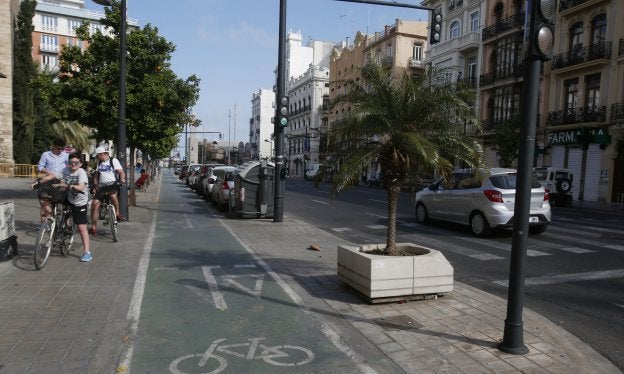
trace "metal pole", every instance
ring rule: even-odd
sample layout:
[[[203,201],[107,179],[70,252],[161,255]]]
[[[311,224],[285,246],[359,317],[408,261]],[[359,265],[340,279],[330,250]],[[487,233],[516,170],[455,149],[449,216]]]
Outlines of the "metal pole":
[[[522,125],[520,133],[519,156],[514,213],[514,222],[510,263],[507,314],[505,322],[503,341],[498,345],[499,350],[513,354],[528,354],[528,349],[523,342],[523,323],[522,319],[524,296],[524,276],[528,236],[531,195],[531,181],[537,122],[539,90],[539,80],[541,61],[539,57],[534,56],[529,53],[525,59],[524,64],[526,69],[524,73],[522,99]],[[527,1],[527,17],[531,17],[525,25],[525,33],[533,33],[533,16],[529,15],[530,5]],[[529,43],[525,43],[525,50],[532,51],[532,38],[529,38]]]
[[[118,134],[118,143],[117,157],[125,173],[127,168],[126,153],[127,144],[126,140],[126,62],[127,49],[126,42],[127,37],[126,32],[127,24],[126,15],[127,13],[126,0],[121,0],[121,9],[120,44],[120,48],[119,67],[120,71],[119,82],[119,94],[118,113],[119,117]],[[128,184],[121,184],[120,191],[119,202],[120,214],[129,220],[128,197]],[[128,180],[128,175],[126,175],[126,183]]]
[[[285,180],[282,179],[283,155],[284,129],[280,125],[278,120],[279,116],[278,111],[280,106],[276,104],[276,112],[274,124],[275,143],[275,154],[274,185],[275,192],[274,195],[274,222],[283,222],[283,205],[285,185]],[[285,55],[286,25],[286,16],[287,0],[280,0],[279,23],[279,27],[278,64],[277,87],[277,102],[286,95],[285,83],[286,77]]]

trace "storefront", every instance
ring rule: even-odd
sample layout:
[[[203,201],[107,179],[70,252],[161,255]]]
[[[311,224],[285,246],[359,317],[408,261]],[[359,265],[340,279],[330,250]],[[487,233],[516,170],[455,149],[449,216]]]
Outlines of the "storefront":
[[[611,141],[607,128],[577,128],[559,131],[553,131],[547,134],[547,145],[550,155],[550,166],[570,169],[574,174],[573,186],[574,200],[594,201],[605,200],[607,194],[609,181],[608,168],[604,159],[604,151]]]

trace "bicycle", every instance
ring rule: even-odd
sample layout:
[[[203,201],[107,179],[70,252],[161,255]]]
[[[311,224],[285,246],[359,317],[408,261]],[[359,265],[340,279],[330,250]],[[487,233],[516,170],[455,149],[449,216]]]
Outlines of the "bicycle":
[[[45,266],[53,248],[58,248],[63,256],[67,256],[71,250],[76,231],[76,226],[73,220],[71,205],[64,200],[68,189],[62,187],[47,189],[41,189],[39,183],[34,187],[39,189],[39,197],[50,201],[52,209],[52,214],[46,218],[40,227],[34,249],[34,265],[38,270],[42,270]]]
[[[118,242],[118,223],[116,213],[114,206],[111,201],[110,195],[116,193],[116,190],[110,189],[104,192],[104,197],[99,206],[98,215],[99,219],[104,221],[103,224],[109,226],[111,230],[111,234],[114,242]]]

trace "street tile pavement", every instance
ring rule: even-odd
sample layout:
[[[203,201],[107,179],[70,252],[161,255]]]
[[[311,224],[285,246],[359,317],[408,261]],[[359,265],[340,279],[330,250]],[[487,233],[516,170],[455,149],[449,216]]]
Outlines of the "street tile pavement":
[[[617,368],[586,344],[549,320],[525,308],[523,317],[524,327],[524,342],[530,351],[524,355],[508,354],[498,350],[497,345],[502,340],[507,305],[505,300],[456,281],[453,292],[435,299],[369,305],[341,282],[337,275],[336,259],[337,245],[353,245],[325,231],[286,216],[279,225],[271,220],[247,220],[223,219],[222,223],[282,277],[302,286],[298,291],[306,301],[321,300],[334,313],[347,321],[407,373],[621,373]],[[414,322],[415,327],[402,329],[381,326],[374,320],[408,315]],[[321,251],[309,251],[309,244],[320,245]]]

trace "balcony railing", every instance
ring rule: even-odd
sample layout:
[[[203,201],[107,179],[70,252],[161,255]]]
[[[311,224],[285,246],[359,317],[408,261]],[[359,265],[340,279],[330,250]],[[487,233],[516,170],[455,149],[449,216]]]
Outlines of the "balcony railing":
[[[473,77],[469,77],[458,79],[458,82],[461,82],[471,88],[476,88],[477,86],[477,80],[476,76],[471,76]]]
[[[483,29],[482,36],[482,40],[484,41],[506,31],[519,26],[523,26],[525,21],[525,13],[521,12],[506,18],[495,23]]]
[[[599,43],[593,44],[588,47],[574,47],[572,51],[563,53],[553,56],[552,61],[552,69],[554,70],[576,65],[591,61],[603,59],[611,59],[612,42],[601,42]]]
[[[559,12],[563,12],[576,6],[584,3],[590,0],[562,0],[560,1]]]
[[[498,69],[494,72],[483,74],[481,75],[479,80],[480,86],[486,86],[495,83],[495,82],[511,78],[518,78],[523,76],[523,64],[518,64],[516,65],[509,66]]]
[[[561,125],[582,123],[599,122],[604,122],[606,119],[606,106],[595,106],[593,107],[586,107],[564,110],[549,112],[545,123],[550,126],[556,126]]]
[[[423,61],[418,59],[413,58],[415,57],[410,57],[408,60],[408,66],[411,68],[419,68],[423,67]]]
[[[624,102],[619,102],[621,103],[615,103],[611,105],[611,121],[622,120],[624,120]]]
[[[58,44],[41,44],[40,46],[40,50],[44,52],[57,52],[59,51],[59,47]]]

